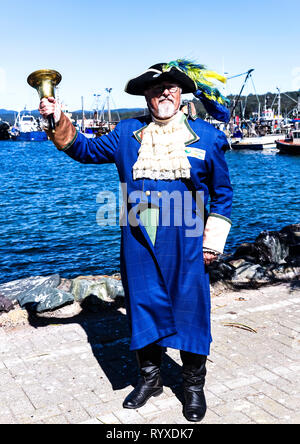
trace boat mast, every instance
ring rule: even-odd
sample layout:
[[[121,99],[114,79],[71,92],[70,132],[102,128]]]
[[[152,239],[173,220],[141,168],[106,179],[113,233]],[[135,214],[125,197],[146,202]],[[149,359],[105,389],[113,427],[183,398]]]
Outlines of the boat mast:
[[[107,93],[108,92],[107,98],[107,102],[108,118],[108,122],[111,122],[111,118],[110,103],[110,94],[112,90],[112,88],[106,88]]]
[[[85,119],[84,112],[84,100],[82,95],[81,97],[82,113],[82,119],[81,130],[83,133],[85,129],[85,125],[84,120]]]
[[[101,95],[102,94],[95,94],[93,95],[95,99],[94,98],[93,107],[94,114],[93,116],[94,120],[98,121],[99,119],[99,103]]]
[[[255,69],[251,69],[246,72],[241,74],[229,77],[228,76],[228,80],[234,78],[247,74],[243,84],[238,96],[237,99],[234,99],[234,103],[233,107],[231,111],[230,120],[234,115],[234,113],[237,105],[239,101],[244,88],[249,77],[251,78],[251,74],[254,70]]]
[[[279,120],[281,113],[281,95],[280,90],[277,86],[278,94],[278,113],[277,111],[278,118]]]

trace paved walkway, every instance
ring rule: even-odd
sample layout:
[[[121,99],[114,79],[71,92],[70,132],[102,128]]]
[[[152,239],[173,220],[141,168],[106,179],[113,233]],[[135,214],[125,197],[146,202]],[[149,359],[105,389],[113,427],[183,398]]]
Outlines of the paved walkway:
[[[42,423],[47,424],[94,424],[190,424],[182,416],[182,395],[179,382],[180,364],[178,351],[169,348],[164,360],[163,376],[166,387],[162,396],[152,399],[139,410],[126,410],[122,408],[122,400],[130,392],[137,373],[134,354],[128,351],[128,330],[123,310],[110,309],[104,313],[77,314],[63,318],[29,319],[29,324],[12,329],[0,328],[0,424]],[[203,424],[242,423],[268,423],[293,424],[300,423],[300,295],[299,286],[280,285],[256,290],[242,291],[212,298],[212,325],[214,341],[209,359],[206,389],[208,408]]]

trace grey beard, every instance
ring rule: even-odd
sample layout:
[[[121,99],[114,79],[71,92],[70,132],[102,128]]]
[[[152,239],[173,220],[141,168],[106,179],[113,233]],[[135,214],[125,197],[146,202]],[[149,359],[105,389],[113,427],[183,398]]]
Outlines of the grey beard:
[[[155,116],[155,114],[153,108],[154,107],[151,107],[150,103],[148,103],[148,107],[151,114],[159,119],[167,119],[171,117],[177,113],[178,109],[176,111],[174,104],[175,103],[169,102],[171,103],[164,104],[160,104],[158,105],[158,109]]]
[[[157,114],[158,118],[165,119],[163,118],[168,118],[172,117],[175,113],[175,107],[173,103],[172,102],[168,102],[170,103],[162,104],[162,103],[158,105],[158,109]]]

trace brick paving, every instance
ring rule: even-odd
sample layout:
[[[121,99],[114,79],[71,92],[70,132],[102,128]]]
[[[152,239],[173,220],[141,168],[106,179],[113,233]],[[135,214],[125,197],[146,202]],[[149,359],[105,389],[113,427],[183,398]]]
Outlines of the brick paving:
[[[63,318],[49,317],[45,319],[30,317],[27,325],[0,329],[0,424],[189,424],[182,415],[182,400],[179,351],[170,349],[165,356],[162,371],[165,387],[163,395],[150,400],[145,406],[137,410],[126,410],[122,408],[122,400],[131,391],[137,375],[134,353],[128,351],[129,335],[124,310],[109,309],[102,313],[77,314]],[[214,340],[209,358],[206,391],[208,407],[207,414],[201,424],[298,424],[300,420],[300,293],[298,285],[283,284],[256,290],[241,290],[212,298],[212,327]]]

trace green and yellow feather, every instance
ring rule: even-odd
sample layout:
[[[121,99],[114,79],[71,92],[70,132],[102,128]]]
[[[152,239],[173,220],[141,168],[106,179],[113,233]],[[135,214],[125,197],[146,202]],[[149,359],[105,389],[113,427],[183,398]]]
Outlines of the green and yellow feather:
[[[227,98],[222,95],[215,85],[210,79],[215,79],[223,83],[226,83],[227,79],[223,76],[214,71],[208,70],[205,65],[195,63],[191,61],[184,59],[178,59],[168,63],[163,66],[163,72],[167,72],[169,70],[174,67],[180,70],[190,77],[196,84],[199,90],[210,100],[215,101],[223,105],[229,104],[230,102]]]

